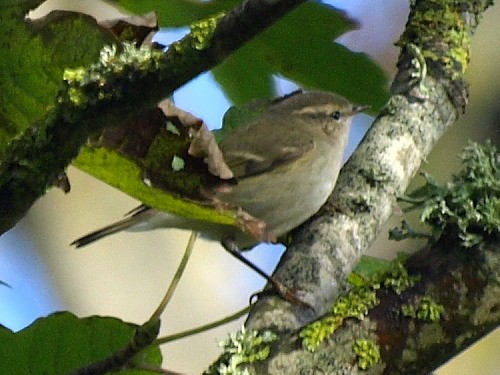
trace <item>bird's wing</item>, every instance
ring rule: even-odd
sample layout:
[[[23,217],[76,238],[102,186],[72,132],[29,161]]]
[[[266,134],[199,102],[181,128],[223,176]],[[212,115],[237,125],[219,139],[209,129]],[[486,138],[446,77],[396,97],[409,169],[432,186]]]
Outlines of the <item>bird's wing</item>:
[[[244,129],[236,129],[235,132],[241,132],[241,136],[234,134],[227,140],[223,140],[220,145],[225,160],[228,165],[234,174],[235,179],[239,179],[264,173],[281,165],[292,162],[302,157],[314,148],[314,140],[307,134],[302,133],[297,136],[297,130],[294,126],[290,126],[285,132],[277,132],[277,134],[271,134],[263,127],[253,124],[251,130],[252,134],[248,134]]]

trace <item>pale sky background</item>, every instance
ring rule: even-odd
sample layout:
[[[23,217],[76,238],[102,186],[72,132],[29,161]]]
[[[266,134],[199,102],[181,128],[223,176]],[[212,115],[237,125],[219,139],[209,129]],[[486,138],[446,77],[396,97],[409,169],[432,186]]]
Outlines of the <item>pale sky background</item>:
[[[120,234],[78,251],[68,245],[74,239],[92,230],[116,220],[139,203],[74,168],[69,169],[72,192],[68,196],[53,188],[34,205],[26,217],[12,230],[0,238],[0,279],[10,284],[13,288],[0,287],[0,323],[14,330],[20,330],[37,318],[58,310],[69,310],[80,316],[109,315],[137,323],[147,320],[158,304],[178,264],[189,234],[185,232],[162,230],[142,234],[130,233]],[[224,252],[218,244],[199,241],[178,290],[163,316],[162,334],[172,333],[220,318],[245,306],[250,295],[262,287],[265,282]],[[498,69],[499,54],[500,36],[497,23],[500,13],[497,5],[487,12],[474,38],[470,71],[471,99],[468,113],[444,138],[429,159],[426,170],[437,174],[444,169],[447,173],[443,180],[460,165],[455,154],[466,144],[465,138],[472,137],[479,140],[487,138],[477,124],[489,116],[489,108],[498,103],[500,92]],[[349,13],[363,23],[362,29],[342,37],[341,41],[351,48],[369,53],[389,71],[393,72],[398,50],[392,46],[406,23],[407,1],[364,0],[347,2],[331,1],[339,7],[349,6]],[[219,353],[217,342],[242,326],[243,318],[232,324],[163,347],[165,368],[192,374],[200,373]],[[202,118],[212,127],[217,127],[229,104],[208,73],[191,82],[175,94],[176,104]],[[481,348],[477,346],[446,369],[440,370],[439,374],[494,374],[500,366],[500,360],[497,353],[500,342],[498,329]],[[281,254],[281,250],[262,246],[245,254],[270,273]],[[401,243],[384,243],[387,236],[385,231],[376,245],[375,253],[388,258]],[[352,149],[369,125],[367,116],[356,123],[353,133]],[[69,5],[97,9],[94,1],[67,1]],[[285,82],[279,82],[280,93],[291,91],[293,86]],[[388,227],[395,225],[402,219],[398,216]],[[451,162],[451,166],[444,166],[445,159]],[[476,362],[468,362],[468,358],[475,358]]]

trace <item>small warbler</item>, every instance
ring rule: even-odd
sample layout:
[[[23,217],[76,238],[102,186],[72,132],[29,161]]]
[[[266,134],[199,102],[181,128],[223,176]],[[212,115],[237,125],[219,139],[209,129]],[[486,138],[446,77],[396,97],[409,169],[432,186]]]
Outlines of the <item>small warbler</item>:
[[[353,116],[369,107],[354,105],[340,95],[319,91],[298,91],[273,101],[258,118],[231,131],[219,144],[225,160],[234,174],[236,184],[227,189],[212,192],[215,199],[241,209],[265,223],[267,231],[278,237],[293,229],[315,214],[325,202],[335,186],[347,140]],[[139,231],[160,228],[174,228],[195,230],[206,238],[219,241],[231,240],[242,250],[250,248],[258,242],[256,238],[233,226],[185,218],[144,206],[140,206],[132,214],[121,220],[78,239],[72,243],[78,247],[84,246],[96,240],[123,230]]]

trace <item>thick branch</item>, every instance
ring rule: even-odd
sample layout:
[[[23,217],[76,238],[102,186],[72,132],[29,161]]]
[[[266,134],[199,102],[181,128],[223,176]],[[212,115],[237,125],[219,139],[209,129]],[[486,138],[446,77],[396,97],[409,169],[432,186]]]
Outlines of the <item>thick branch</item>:
[[[418,275],[421,279],[414,286],[399,294],[384,286],[376,292],[380,302],[361,320],[350,318],[313,352],[300,348],[301,342],[297,335],[288,336],[278,344],[280,353],[267,362],[257,364],[255,372],[259,374],[280,374],[285,367],[288,373],[294,374],[305,373],[313,368],[320,374],[357,374],[363,353],[370,357],[370,352],[356,353],[353,349],[360,340],[371,343],[380,350],[378,354],[371,353],[373,361],[376,357],[379,362],[370,366],[370,374],[428,374],[499,325],[500,311],[499,245],[494,243],[486,244],[482,250],[461,248],[455,233],[444,237],[438,242],[414,254],[407,263],[410,275]],[[439,301],[439,305],[432,306],[433,301]]]
[[[340,174],[335,190],[323,212],[296,231],[293,242],[283,257],[275,273],[276,277],[290,287],[303,292],[300,297],[314,308],[310,309],[291,305],[272,296],[261,299],[251,312],[246,326],[251,329],[269,329],[290,334],[325,312],[342,291],[347,276],[361,257],[378,235],[382,226],[391,215],[397,197],[403,194],[411,180],[438,140],[463,112],[467,101],[467,93],[464,77],[469,57],[470,40],[482,12],[491,4],[490,0],[473,3],[451,1],[437,2],[431,1],[417,1],[413,6],[407,26],[400,43],[403,47],[398,64],[399,70],[392,88],[392,97]],[[271,362],[284,360],[287,354],[279,353]],[[342,212],[337,212],[333,207],[343,207]]]
[[[218,21],[215,19],[193,26],[191,33],[173,46],[160,58],[155,70],[144,72],[139,80],[123,79],[119,96],[111,96],[83,108],[72,104],[56,104],[43,121],[34,125],[19,138],[13,141],[6,153],[7,157],[0,163],[0,234],[10,229],[26,212],[36,199],[44,193],[78,153],[80,147],[90,135],[108,125],[122,122],[143,110],[151,107],[197,75],[212,68],[253,37],[299,5],[304,0],[246,0]],[[214,30],[210,29],[210,22],[216,22]]]

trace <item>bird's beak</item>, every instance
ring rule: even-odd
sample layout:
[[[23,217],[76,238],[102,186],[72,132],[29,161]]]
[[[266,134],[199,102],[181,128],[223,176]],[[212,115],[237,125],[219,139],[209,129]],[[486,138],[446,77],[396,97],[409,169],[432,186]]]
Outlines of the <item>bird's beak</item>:
[[[370,105],[353,105],[351,112],[352,115],[362,112],[370,108]]]

